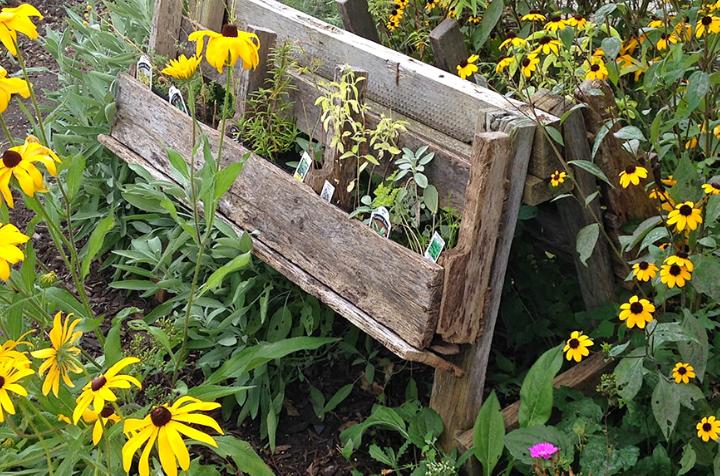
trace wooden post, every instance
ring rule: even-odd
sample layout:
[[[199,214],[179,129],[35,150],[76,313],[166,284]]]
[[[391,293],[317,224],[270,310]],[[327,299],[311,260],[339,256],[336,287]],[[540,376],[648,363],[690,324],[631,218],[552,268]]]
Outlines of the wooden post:
[[[367,0],[337,0],[337,5],[342,18],[345,30],[374,42],[380,43],[379,35],[373,18],[369,11]]]
[[[159,55],[165,56],[171,59],[175,58],[177,54],[177,45],[180,34],[182,15],[182,8],[183,4],[182,0],[156,0],[154,10],[149,43],[150,50]]]
[[[226,5],[226,0],[190,0],[189,5],[189,11],[191,19],[209,29],[217,32],[221,31],[225,17]]]
[[[243,73],[239,81],[236,99],[236,119],[240,119],[245,115],[246,107],[246,103],[251,94],[262,88],[272,72],[273,66],[270,53],[275,50],[277,34],[273,31],[252,25],[249,25],[248,31],[257,35],[260,41],[259,60],[257,67],[252,70],[248,70]]]
[[[429,36],[436,66],[453,74],[457,74],[457,66],[461,64],[468,59],[469,54],[465,42],[464,37],[456,20],[448,18],[442,21],[436,28],[431,31]]]
[[[318,194],[322,189],[326,180],[336,187],[332,202],[347,211],[352,207],[352,194],[347,189],[351,182],[356,179],[357,167],[357,160],[352,158],[339,159],[340,155],[336,149],[329,146],[334,133],[334,125],[331,124],[326,134],[325,147],[322,168],[311,172],[308,183]],[[358,100],[361,105],[364,101],[367,88],[368,74],[365,70],[352,69],[356,78],[364,78],[357,83],[358,93]],[[334,79],[337,82],[341,81],[343,76],[347,71],[347,66],[338,65],[335,70]],[[348,151],[354,144],[350,141],[344,138],[343,144]],[[353,113],[351,117],[353,121],[362,122],[360,115]]]

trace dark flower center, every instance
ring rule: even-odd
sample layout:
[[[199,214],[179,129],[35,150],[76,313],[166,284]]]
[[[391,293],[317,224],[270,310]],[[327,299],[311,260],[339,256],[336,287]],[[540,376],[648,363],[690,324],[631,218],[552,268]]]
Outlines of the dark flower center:
[[[679,265],[673,264],[669,269],[669,273],[673,276],[677,276],[681,274],[681,268]]]
[[[631,312],[634,314],[639,314],[643,312],[644,308],[642,304],[638,302],[633,302],[630,307]]]
[[[643,261],[639,263],[638,267],[642,270],[647,270],[649,267],[649,263],[644,261]]]
[[[559,16],[554,16],[551,18],[551,22],[559,22],[563,19]]]
[[[594,64],[590,66],[590,70],[594,72],[598,71],[600,68],[600,66],[596,64]]]
[[[634,174],[636,170],[636,166],[634,165],[630,165],[625,168],[625,173],[628,174]]]
[[[678,251],[676,254],[677,257],[684,260],[688,258],[689,254],[683,251]]]
[[[229,24],[225,24],[222,28],[221,34],[225,37],[230,37],[234,38],[238,37],[238,29],[236,26]]]
[[[661,39],[666,40],[668,37],[668,35],[664,33],[661,35]]]
[[[573,338],[569,340],[568,344],[571,349],[575,349],[579,347],[580,345],[579,339]]]
[[[539,40],[539,44],[543,45],[546,44],[550,43],[551,39],[550,37],[544,37]]]
[[[529,58],[525,58],[522,62],[523,67],[527,67],[531,62]]]
[[[574,14],[574,19],[578,21],[580,21],[584,19],[582,15],[576,14],[575,16]]]
[[[164,426],[170,422],[172,418],[172,414],[168,409],[163,406],[159,406],[152,410],[150,415],[152,423],[157,427],[161,427]]]
[[[709,184],[711,187],[717,190],[720,190],[720,182],[713,182]]]
[[[540,11],[538,10],[532,10],[531,9],[530,14],[540,14]]]
[[[680,214],[684,216],[689,216],[692,214],[693,208],[686,204],[684,205],[682,205],[679,210]]]
[[[108,404],[103,408],[103,409],[100,414],[101,417],[106,418],[110,417],[111,416],[115,413],[114,407],[112,405]]]
[[[517,37],[515,36],[517,36],[515,32],[510,32],[509,34],[508,32],[507,39],[512,39]]]
[[[2,159],[5,166],[9,168],[12,168],[18,165],[22,160],[22,155],[16,151],[8,150],[2,155]]]
[[[711,24],[712,22],[712,17],[710,16],[706,16],[702,18],[701,23],[705,26],[707,26]]]
[[[0,376],[0,389],[2,389],[5,383],[5,381],[4,377]]]
[[[467,60],[463,60],[460,64],[460,67],[463,68],[464,68],[468,66],[468,62]]]
[[[703,431],[708,432],[710,432],[712,428],[712,425],[709,423],[704,423],[702,426]]]
[[[107,380],[105,376],[101,376],[92,380],[91,385],[91,389],[96,392],[97,391],[101,389],[107,382]]]
[[[687,369],[684,367],[680,367],[677,369],[677,373],[681,375],[685,375],[687,373]]]

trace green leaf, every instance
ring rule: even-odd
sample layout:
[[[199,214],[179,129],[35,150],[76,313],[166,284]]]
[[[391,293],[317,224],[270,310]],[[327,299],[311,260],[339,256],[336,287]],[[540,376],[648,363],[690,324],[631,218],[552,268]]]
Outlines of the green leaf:
[[[688,362],[694,367],[698,380],[702,382],[706,368],[709,355],[709,342],[707,332],[705,328],[696,317],[695,318],[689,310],[683,308],[684,318],[681,325],[687,335],[694,339],[689,341],[679,341],[677,345],[681,356],[684,362]]]
[[[207,291],[217,289],[228,275],[244,268],[250,264],[252,255],[248,252],[237,256],[221,267],[219,268],[210,275],[199,291],[200,296],[204,295]]]
[[[115,216],[111,214],[102,219],[93,230],[88,240],[81,266],[81,276],[83,280],[88,276],[90,270],[90,266],[93,260],[102,248],[106,236],[115,226]]]
[[[693,448],[691,443],[687,443],[684,447],[682,456],[680,460],[680,468],[677,474],[680,476],[685,474],[689,472],[695,466],[696,460],[696,454]]]
[[[521,428],[545,424],[550,417],[553,404],[553,380],[562,366],[562,344],[543,353],[529,370],[522,384],[520,392],[519,424]]]
[[[219,171],[217,177],[215,187],[215,198],[218,199],[227,193],[235,182],[242,171],[245,164],[246,157],[237,162],[234,162]]]
[[[613,126],[613,122],[605,122],[601,127],[595,137],[595,141],[594,141],[591,155],[591,159],[594,159],[598,151],[601,146],[604,139],[608,132],[610,132]]]
[[[617,37],[611,36],[603,39],[601,43],[601,47],[605,55],[609,59],[614,60],[617,56],[621,48],[621,42]]]
[[[704,255],[700,255],[693,258],[695,265],[695,270],[691,282],[695,290],[708,296],[715,301],[720,301],[720,270],[720,260],[714,256]]]
[[[433,215],[437,214],[439,201],[438,198],[438,192],[435,186],[429,184],[425,189],[423,193],[423,202]]]
[[[688,85],[686,89],[685,98],[687,104],[687,108],[684,112],[685,118],[690,113],[697,109],[700,104],[708,92],[710,87],[709,77],[708,74],[703,71],[696,71],[688,78]]]
[[[473,452],[475,456],[482,465],[483,469],[483,474],[487,476],[491,475],[501,456],[504,448],[505,427],[500,404],[495,393],[496,392],[492,392],[483,404],[476,419],[473,429]]]
[[[204,384],[192,388],[188,390],[187,395],[191,396],[204,401],[213,401],[227,396],[236,394],[241,391],[252,389],[252,386],[233,386],[211,385]]]
[[[539,442],[549,442],[560,448],[564,459],[572,461],[574,448],[573,443],[568,440],[567,436],[557,429],[553,427],[543,426],[535,426],[528,428],[521,428],[508,433],[505,437],[505,446],[512,457],[525,464],[531,465],[537,462],[530,457],[529,450],[530,447]]]
[[[83,177],[86,166],[86,159],[82,156],[75,156],[70,162],[65,177],[65,182],[67,191],[68,199],[72,201],[76,196],[83,182]]]
[[[249,476],[274,476],[273,472],[256,453],[250,444],[231,436],[223,436],[214,438],[218,445],[217,448],[212,448],[220,457],[232,459],[238,471],[245,473]]]
[[[480,50],[487,40],[492,31],[496,26],[502,15],[504,7],[504,0],[493,0],[483,14],[483,18],[479,28],[473,37],[473,45],[475,50]]]
[[[599,237],[600,229],[599,224],[594,223],[584,227],[578,232],[576,240],[576,250],[583,265],[587,266],[587,261],[593,253]]]
[[[706,208],[706,214],[705,218],[706,222],[706,226],[712,226],[717,220],[720,216],[720,196],[711,196],[708,201]]]
[[[662,433],[668,441],[673,431],[680,413],[680,404],[677,393],[674,390],[674,384],[668,382],[662,374],[658,373],[658,382],[652,394],[651,405],[653,413]]]
[[[187,163],[180,153],[169,147],[167,151],[168,158],[173,170],[179,174],[182,177],[186,179],[190,179],[189,167]]]
[[[689,342],[695,342],[694,338],[690,336],[679,322],[663,323],[658,323],[654,321],[648,324],[648,329],[652,334],[652,338],[651,342],[653,351],[657,351],[666,343]]]
[[[328,401],[324,406],[324,412],[327,413],[332,411],[349,396],[355,386],[351,383],[340,388]]]
[[[560,130],[554,127],[550,126],[545,126],[545,130],[552,140],[558,144],[562,146],[564,146],[564,141],[561,133]]]
[[[639,453],[639,449],[633,446],[618,448],[613,445],[608,445],[605,436],[594,435],[589,438],[582,452],[580,460],[580,466],[582,474],[610,476],[621,473],[624,470],[630,470],[635,466],[638,460]]]
[[[643,380],[646,370],[643,365],[644,361],[645,351],[644,347],[633,350],[624,358],[619,362],[613,373],[614,375],[620,397],[627,401],[632,400],[642,387]]]
[[[643,134],[641,130],[637,127],[633,126],[625,126],[614,133],[615,137],[622,140],[634,140],[645,141],[646,139]]]
[[[612,187],[614,187],[609,180],[605,174],[597,165],[592,162],[585,160],[572,160],[567,163],[577,167],[593,175],[599,179],[603,181]]]

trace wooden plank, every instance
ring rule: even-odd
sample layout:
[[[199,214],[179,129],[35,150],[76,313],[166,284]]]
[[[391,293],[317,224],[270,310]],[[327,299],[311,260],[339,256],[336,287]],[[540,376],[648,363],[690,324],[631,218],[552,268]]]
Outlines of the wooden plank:
[[[203,25],[208,29],[218,32],[220,32],[223,26],[224,20],[226,16],[226,0],[189,0],[189,12],[192,19],[198,23]]]
[[[470,143],[475,133],[474,128],[479,116],[489,111],[498,110],[529,113],[530,107],[429,65],[423,63],[341,29],[332,26],[273,0],[233,0],[234,9],[241,24],[256,24],[278,32],[278,41],[289,41],[298,46],[300,65],[307,66],[318,64],[318,74],[326,78],[332,78],[335,65],[352,62],[353,67],[366,70],[373,75],[373,80],[368,86],[368,98],[459,140]],[[542,121],[557,119],[542,112],[536,112]]]
[[[446,18],[435,28],[430,32],[429,37],[433,53],[434,61],[436,66],[452,74],[457,74],[457,67],[468,59],[469,53],[465,43],[465,36],[462,32],[458,23],[455,19]]]
[[[275,252],[260,241],[254,239],[253,246],[253,252],[256,256],[295,283],[306,292],[318,298],[336,312],[344,316],[352,323],[368,334],[399,357],[405,360],[422,363],[457,376],[462,376],[462,370],[442,358],[435,353],[418,349],[410,345],[392,331],[380,324],[367,314],[359,309],[329,288],[283,257]],[[157,179],[171,182],[174,180],[155,167],[153,163],[141,157],[110,136],[100,135],[98,141],[127,163],[139,165]],[[224,220],[237,234],[245,232],[224,215],[219,213],[220,218]]]
[[[222,160],[231,161],[248,155],[243,172],[219,209],[241,228],[257,233],[256,238],[398,334],[411,345],[422,348],[428,345],[433,335],[442,291],[443,268],[394,242],[381,237],[359,221],[348,219],[347,214],[319,198],[308,186],[296,183],[289,174],[232,141],[227,141]],[[190,117],[171,107],[161,98],[143,88],[135,79],[123,74],[118,77],[117,117],[112,136],[146,159],[156,162],[158,166],[169,167],[166,149],[172,147],[185,157],[190,157],[192,122]],[[221,135],[204,125],[202,129],[215,149]]]
[[[523,193],[523,203],[532,206],[536,206],[542,203],[548,202],[558,195],[571,192],[574,187],[573,182],[568,179],[562,184],[555,188],[551,186],[548,178],[542,178],[532,175],[528,175],[526,181]]]
[[[599,352],[592,355],[578,364],[574,365],[568,370],[560,374],[554,379],[553,384],[555,388],[568,387],[592,392],[600,376],[609,371],[613,363],[612,361],[605,361],[603,353]],[[506,429],[510,430],[516,428],[518,424],[518,417],[520,402],[518,401],[502,409],[503,417]],[[457,442],[460,448],[465,450],[473,446],[473,433],[471,429],[457,436]]]
[[[259,40],[260,47],[258,52],[259,60],[258,64],[255,69],[246,71],[239,79],[238,90],[236,100],[236,113],[235,118],[238,120],[245,115],[247,99],[254,93],[263,87],[271,74],[274,65],[272,64],[271,53],[275,48],[277,35],[273,31],[252,25],[249,25],[248,31],[257,35]]]
[[[348,31],[375,43],[380,43],[379,35],[373,18],[369,11],[367,0],[337,0],[336,2],[343,22],[344,28]]]
[[[437,330],[444,340],[453,343],[474,342],[482,331],[484,306],[490,286],[493,259],[502,220],[503,207],[498,205],[503,203],[506,195],[506,179],[509,167],[512,162],[513,148],[509,135],[501,132],[486,132],[476,134],[471,163],[470,177],[466,193],[464,211],[457,246],[445,254],[441,262],[446,271],[444,290]]]
[[[183,4],[182,0],[156,0],[154,8],[153,17],[150,34],[149,45],[150,50],[159,55],[165,56],[171,59],[175,58],[177,54],[177,45],[179,40],[182,16],[181,14]]]
[[[554,143],[548,138],[542,128],[537,128],[536,135],[531,158],[528,171],[529,174],[542,179],[546,179],[556,170],[563,170],[562,165],[557,155],[556,148],[562,155],[562,146]],[[542,88],[531,97],[530,102],[535,108],[549,113],[556,110],[565,102],[562,97]],[[561,129],[559,121],[545,125]]]

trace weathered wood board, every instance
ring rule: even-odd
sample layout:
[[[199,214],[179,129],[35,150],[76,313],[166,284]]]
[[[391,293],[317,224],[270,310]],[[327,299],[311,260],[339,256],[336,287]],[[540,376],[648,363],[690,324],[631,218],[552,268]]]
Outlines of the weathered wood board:
[[[443,268],[394,242],[382,238],[357,220],[348,219],[347,214],[319,198],[308,186],[294,182],[291,176],[267,161],[250,153],[236,142],[228,141],[222,157],[225,161],[238,160],[248,154],[244,170],[219,209],[235,223],[248,231],[256,232],[256,239],[333,290],[385,326],[402,336],[410,345],[422,348],[428,345],[434,333],[442,294]],[[118,77],[117,120],[112,132],[112,137],[146,160],[169,167],[166,151],[170,146],[188,159],[191,154],[191,119],[126,75]],[[220,137],[217,131],[203,127],[215,147]]]

